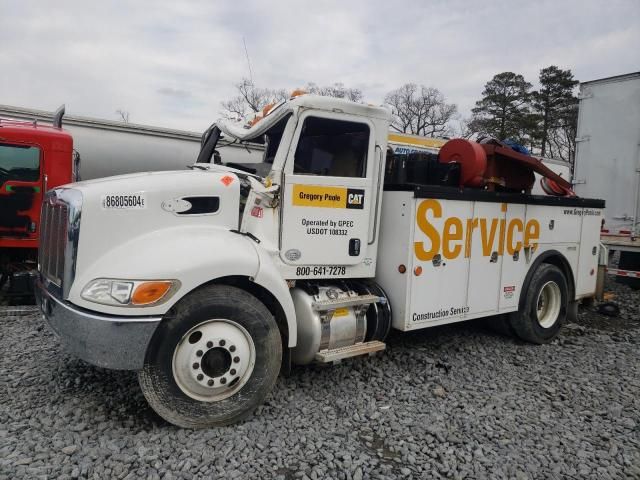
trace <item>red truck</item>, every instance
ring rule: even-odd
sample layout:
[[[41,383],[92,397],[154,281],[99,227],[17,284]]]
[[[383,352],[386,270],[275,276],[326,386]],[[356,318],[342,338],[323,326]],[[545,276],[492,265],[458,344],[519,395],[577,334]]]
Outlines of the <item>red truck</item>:
[[[49,189],[75,180],[79,159],[73,148],[73,137],[62,128],[62,118],[64,114],[64,105],[55,112],[52,126],[39,125],[36,120],[32,122],[0,119],[0,291],[8,281],[7,297],[30,297],[33,291],[31,279],[36,270],[39,241],[41,205],[44,193]]]

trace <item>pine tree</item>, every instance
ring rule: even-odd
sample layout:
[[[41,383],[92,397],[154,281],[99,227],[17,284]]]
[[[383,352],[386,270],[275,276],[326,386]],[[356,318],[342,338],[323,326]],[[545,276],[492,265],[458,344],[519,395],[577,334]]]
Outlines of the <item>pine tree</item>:
[[[480,100],[476,102],[476,107],[472,108],[473,117],[470,123],[470,127],[474,132],[491,135],[501,140],[511,138],[526,144],[527,135],[522,126],[529,123],[529,105],[531,84],[525,80],[522,75],[511,72],[503,72],[496,75],[486,84]]]
[[[579,82],[573,78],[571,70],[563,70],[555,66],[549,66],[541,70],[539,75],[540,89],[532,93],[532,108],[538,119],[539,127],[538,138],[542,156],[551,155],[557,140],[553,138],[558,135],[565,136],[565,130],[573,128],[575,106],[577,105],[577,99],[573,93],[575,88]]]

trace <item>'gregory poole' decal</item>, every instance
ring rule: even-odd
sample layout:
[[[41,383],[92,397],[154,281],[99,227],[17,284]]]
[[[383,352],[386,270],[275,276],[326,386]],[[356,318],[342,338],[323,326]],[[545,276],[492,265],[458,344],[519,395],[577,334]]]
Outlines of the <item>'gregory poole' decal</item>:
[[[360,209],[364,209],[365,193],[364,189],[355,189],[343,187],[330,187],[298,184],[293,186],[292,202],[293,206],[310,207],[335,208]]]

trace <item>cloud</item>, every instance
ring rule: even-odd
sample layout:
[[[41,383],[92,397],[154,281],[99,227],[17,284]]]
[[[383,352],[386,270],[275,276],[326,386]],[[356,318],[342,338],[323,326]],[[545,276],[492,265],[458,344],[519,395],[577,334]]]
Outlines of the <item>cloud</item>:
[[[497,0],[479,4],[462,0],[418,2],[373,0],[297,2],[291,1],[269,2],[250,0],[243,2],[183,1],[94,2],[61,0],[53,9],[49,1],[15,2],[0,0],[0,66],[0,103],[51,110],[66,102],[69,113],[113,119],[117,107],[129,111],[133,122],[201,131],[219,116],[220,102],[234,95],[234,84],[249,73],[242,38],[246,41],[254,80],[259,86],[292,89],[312,81],[322,85],[337,82],[363,89],[367,101],[381,103],[385,93],[409,81],[437,87],[467,115],[485,84],[496,73],[507,70],[519,72],[534,84],[539,69],[552,64],[572,69],[578,79],[587,80],[634,71],[640,66],[640,9],[636,0],[611,0],[604,9],[601,2],[575,0],[538,2]]]
[[[188,91],[182,89],[166,87],[162,87],[157,90],[158,93],[169,97],[174,97],[177,99],[185,100],[192,97],[192,93]]]

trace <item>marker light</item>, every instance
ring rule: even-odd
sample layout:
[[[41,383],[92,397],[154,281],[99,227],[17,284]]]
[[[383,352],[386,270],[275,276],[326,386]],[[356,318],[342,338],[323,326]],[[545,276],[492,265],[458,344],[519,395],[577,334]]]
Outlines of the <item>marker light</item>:
[[[86,285],[81,294],[82,298],[88,301],[100,304],[115,306],[149,306],[157,303],[170,297],[169,291],[172,291],[172,287],[179,287],[179,282],[175,280],[143,281],[115,279],[106,279],[102,278],[93,280]],[[174,292],[178,288],[173,288]]]
[[[275,103],[271,103],[267,105],[262,109],[262,116],[265,117],[266,117],[271,110],[272,110],[275,105]]]

